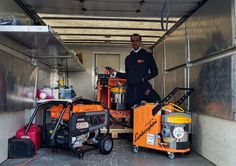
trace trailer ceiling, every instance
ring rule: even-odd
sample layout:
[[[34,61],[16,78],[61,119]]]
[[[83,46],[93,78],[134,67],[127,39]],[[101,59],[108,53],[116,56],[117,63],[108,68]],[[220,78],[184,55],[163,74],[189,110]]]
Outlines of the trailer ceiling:
[[[143,44],[147,46],[151,46],[169,29],[180,19],[189,15],[203,4],[207,0],[39,0],[24,0],[34,8],[45,23],[53,27],[55,31],[59,34],[65,43],[77,43],[85,45],[89,45],[93,44],[100,45],[129,45],[129,36],[134,33],[140,33],[143,37]]]

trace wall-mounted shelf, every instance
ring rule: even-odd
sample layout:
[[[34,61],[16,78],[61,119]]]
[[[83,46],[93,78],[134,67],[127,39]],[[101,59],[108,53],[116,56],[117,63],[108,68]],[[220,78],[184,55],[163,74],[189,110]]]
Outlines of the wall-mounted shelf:
[[[12,26],[7,26],[3,25],[5,26],[0,26],[0,35],[10,39],[18,44],[22,45],[26,49],[27,55],[38,60],[41,63],[53,68],[59,69],[61,71],[75,71],[83,71],[84,69],[78,58],[75,55],[70,49],[66,47],[61,38],[55,33],[51,27],[47,26],[24,26],[20,25]],[[6,40],[4,41],[0,40],[6,46],[17,50],[17,46],[15,47],[13,43]]]

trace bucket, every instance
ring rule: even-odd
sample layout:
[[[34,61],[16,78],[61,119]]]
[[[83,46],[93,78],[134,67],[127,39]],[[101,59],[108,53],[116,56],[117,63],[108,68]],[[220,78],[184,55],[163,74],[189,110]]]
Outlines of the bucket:
[[[126,110],[126,98],[127,96],[126,91],[126,87],[120,86],[115,86],[117,87],[112,87],[111,90],[111,109],[116,110]]]

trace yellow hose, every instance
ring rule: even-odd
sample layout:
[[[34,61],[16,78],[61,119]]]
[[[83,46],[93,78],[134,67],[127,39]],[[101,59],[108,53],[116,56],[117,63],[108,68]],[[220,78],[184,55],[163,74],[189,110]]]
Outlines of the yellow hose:
[[[169,111],[181,112],[181,113],[185,112],[184,109],[177,105],[173,103],[170,103],[166,104],[166,105],[162,107],[162,110],[166,111],[171,110]]]

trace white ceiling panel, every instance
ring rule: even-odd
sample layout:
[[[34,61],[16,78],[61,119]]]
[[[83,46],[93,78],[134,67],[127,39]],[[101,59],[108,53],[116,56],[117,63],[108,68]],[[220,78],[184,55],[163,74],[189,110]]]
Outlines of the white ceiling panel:
[[[165,34],[167,30],[174,26],[179,19],[190,14],[205,2],[207,0],[24,0],[34,8],[45,23],[53,28],[61,37],[66,43],[92,44],[121,44],[126,45],[130,43],[130,34],[137,33],[143,36],[143,44],[149,46],[155,43],[159,38]]]

